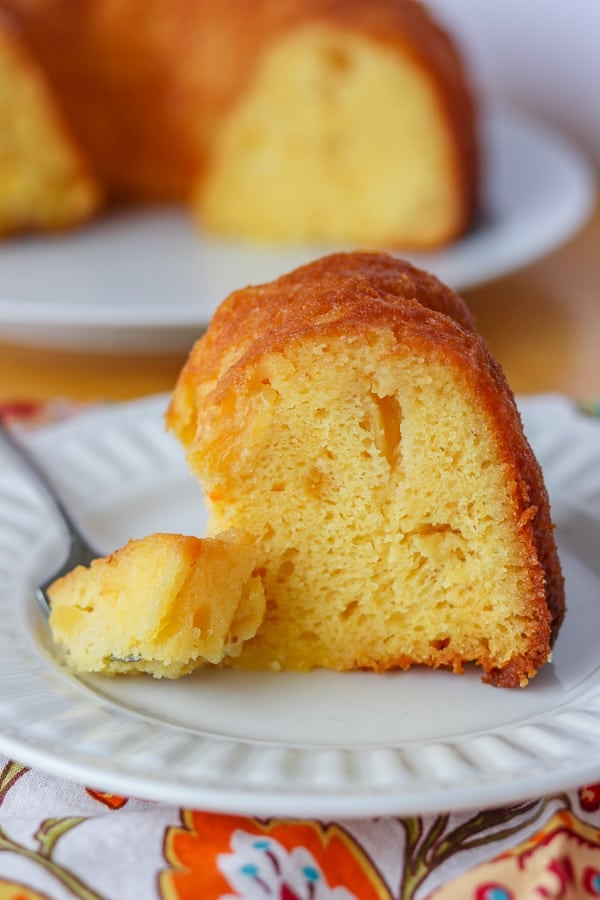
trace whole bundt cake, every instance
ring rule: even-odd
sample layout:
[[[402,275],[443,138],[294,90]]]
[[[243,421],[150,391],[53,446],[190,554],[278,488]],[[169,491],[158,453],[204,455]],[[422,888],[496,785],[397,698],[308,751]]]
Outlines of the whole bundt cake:
[[[265,589],[267,613],[257,633],[230,664],[248,668],[307,670],[312,668],[389,670],[419,664],[461,671],[468,662],[482,667],[485,681],[504,687],[524,685],[549,658],[564,612],[563,583],[542,475],[524,434],[513,396],[499,367],[486,348],[463,301],[434,278],[387,254],[357,253],[328,256],[268,284],[238,290],[224,301],[184,366],[170,405],[167,423],[184,444],[191,469],[203,484],[210,515],[209,532],[237,527],[254,535]]]
[[[95,209],[101,192],[118,201],[190,201],[205,227],[211,232],[269,241],[328,241],[424,248],[449,242],[467,229],[476,209],[478,186],[478,144],[472,91],[459,52],[448,36],[416,0],[156,0],[151,5],[141,0],[0,0],[0,7],[11,20],[0,19],[0,45],[17,39],[32,62],[4,65],[0,48],[0,161],[8,155],[18,160],[21,182],[30,182],[11,205],[2,198],[15,190],[0,180],[0,231],[56,227],[78,222]],[[58,118],[70,136],[66,143],[75,161],[48,169],[48,149],[56,145],[58,125],[38,127],[39,118]],[[68,202],[79,181],[79,159],[91,172],[86,190],[94,200]],[[19,88],[34,66],[45,86],[32,92]],[[37,204],[46,211],[51,197],[55,216],[34,213]]]

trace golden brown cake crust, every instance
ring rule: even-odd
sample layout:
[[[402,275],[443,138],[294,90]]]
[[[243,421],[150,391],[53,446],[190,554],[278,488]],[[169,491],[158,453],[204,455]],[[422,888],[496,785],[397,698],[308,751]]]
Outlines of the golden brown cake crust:
[[[265,49],[288,30],[310,24],[324,24],[364,35],[388,47],[409,53],[435,87],[442,115],[455,146],[455,177],[460,186],[464,205],[457,234],[463,229],[474,211],[478,187],[479,162],[473,97],[459,55],[447,35],[415,0],[379,0],[369,3],[357,0],[160,0],[152,5],[151,16],[144,0],[0,0],[0,6],[12,10],[62,104],[69,123],[110,194],[145,199],[180,199],[188,196],[193,182],[204,169],[216,125],[241,94]]]
[[[204,394],[227,371],[219,386],[221,394],[227,389],[227,380],[242,375],[249,359],[245,354],[256,356],[291,337],[299,338],[306,329],[343,319],[344,326],[357,327],[384,311],[386,302],[407,302],[437,311],[453,318],[469,331],[474,331],[474,321],[464,301],[435,278],[404,261],[384,253],[356,252],[330,255],[295,270],[268,284],[248,287],[233,293],[221,304],[211,322],[210,329],[196,345],[179,380],[179,394],[200,385]],[[174,404],[180,406],[176,393]]]
[[[178,381],[166,419],[193,457],[195,442],[202,443],[202,431],[222,414],[222,403],[233,387],[235,394],[254,373],[259,360],[316,334],[324,340],[339,333],[366,335],[379,327],[392,328],[401,344],[411,347],[417,359],[434,340],[437,356],[460,373],[471,394],[487,409],[494,424],[498,453],[510,474],[506,486],[530,571],[529,616],[538,622],[527,653],[498,670],[492,662],[482,664],[489,683],[509,687],[524,684],[547,659],[564,614],[563,581],[555,545],[547,495],[538,464],[524,436],[520,417],[504,375],[473,327],[473,321],[462,299],[430,276],[387,254],[357,253],[331,255],[268,284],[235,292],[219,308],[206,335],[195,345]],[[447,652],[445,663],[459,672],[463,662]],[[397,659],[395,665],[405,667],[407,660]]]

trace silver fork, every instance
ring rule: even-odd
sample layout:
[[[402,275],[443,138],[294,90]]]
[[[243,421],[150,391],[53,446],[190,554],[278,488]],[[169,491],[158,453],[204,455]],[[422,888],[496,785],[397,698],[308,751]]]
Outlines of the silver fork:
[[[26,446],[16,438],[0,418],[0,443],[12,459],[17,462],[35,484],[62,524],[68,543],[67,555],[63,564],[54,572],[52,576],[35,588],[36,600],[46,616],[50,610],[50,602],[47,591],[52,582],[78,565],[88,565],[93,560],[103,555],[87,541],[78,525],[58,494],[49,477]]]

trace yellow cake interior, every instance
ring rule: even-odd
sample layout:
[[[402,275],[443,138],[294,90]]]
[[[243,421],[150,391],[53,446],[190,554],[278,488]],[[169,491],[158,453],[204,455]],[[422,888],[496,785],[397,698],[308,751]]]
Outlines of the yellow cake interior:
[[[253,574],[256,561],[255,550],[247,535],[231,532],[213,540],[173,534],[154,534],[131,542],[110,556],[93,561],[89,568],[78,567],[52,585],[49,592],[51,604],[50,625],[55,641],[65,649],[67,664],[79,671],[112,674],[146,672],[158,677],[179,677],[206,663],[219,663],[225,656],[238,654],[245,640],[254,635],[263,617],[265,601],[261,580]]]
[[[487,667],[500,666],[527,649],[538,628],[547,642],[547,627],[525,603],[531,594],[530,573],[510,498],[510,481],[498,447],[496,425],[477,396],[477,386],[432,343],[419,354],[397,343],[391,330],[381,328],[367,334],[306,338],[261,358],[219,401],[217,415],[206,418],[189,450],[190,464],[204,485],[211,514],[210,533],[233,527],[250,530],[257,538],[259,556],[264,560],[267,613],[257,635],[230,664],[253,668],[306,670],[316,666],[338,669],[403,667],[415,662],[461,669],[469,659]]]
[[[211,230],[273,241],[341,240],[411,246],[433,245],[452,236],[461,225],[462,208],[451,136],[429,74],[407,53],[396,52],[357,33],[321,24],[306,26],[277,39],[264,53],[253,77],[215,135],[209,168],[195,198],[199,215]]]

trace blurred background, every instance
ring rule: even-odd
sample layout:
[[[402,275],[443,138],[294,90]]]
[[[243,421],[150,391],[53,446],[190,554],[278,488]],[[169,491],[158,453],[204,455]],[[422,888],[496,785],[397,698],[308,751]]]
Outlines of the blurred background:
[[[567,131],[600,163],[600,4],[595,0],[529,0],[525,3],[515,0],[505,0],[501,3],[483,3],[478,0],[428,0],[427,5],[459,39],[483,95],[492,100],[512,103]]]
[[[428,0],[427,5],[456,38],[466,57],[483,102],[511,106],[524,111],[568,136],[600,170],[600,57],[597,44],[600,33],[600,3],[596,0],[535,0],[505,0],[497,5],[479,0]],[[600,399],[600,364],[597,346],[600,338],[600,213],[597,207],[583,227],[564,244],[541,259],[509,275],[463,292],[483,335],[504,368],[513,389],[518,393],[557,391],[588,400]],[[135,353],[95,353],[13,345],[0,335],[0,398],[69,396],[88,400],[122,399],[172,388],[185,357],[185,352]]]

